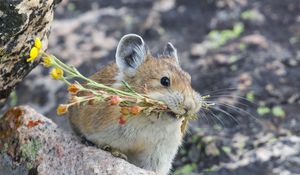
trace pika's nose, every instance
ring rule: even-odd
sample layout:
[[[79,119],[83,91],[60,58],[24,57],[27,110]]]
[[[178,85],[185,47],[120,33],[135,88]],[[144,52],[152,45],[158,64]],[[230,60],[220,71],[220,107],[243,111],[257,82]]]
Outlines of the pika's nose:
[[[188,113],[193,113],[195,111],[196,103],[194,96],[194,91],[190,90],[189,91],[185,91],[185,94],[183,102],[182,100],[183,104],[183,109],[186,115]]]
[[[195,105],[194,101],[192,100],[194,99],[189,99],[191,98],[187,99],[184,101],[184,107],[183,107],[185,114],[189,113],[194,111]]]
[[[185,114],[187,114],[191,109],[191,108],[187,106],[185,107],[184,108]]]

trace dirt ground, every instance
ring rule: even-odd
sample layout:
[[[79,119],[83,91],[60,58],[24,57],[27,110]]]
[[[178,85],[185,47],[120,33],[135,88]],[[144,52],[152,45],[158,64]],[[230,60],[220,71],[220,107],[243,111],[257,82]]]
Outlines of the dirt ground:
[[[210,110],[202,110],[199,114],[199,120],[193,122],[190,127],[190,131],[174,162],[174,174],[232,174],[244,175],[261,174],[300,174],[300,63],[300,0],[294,0],[192,0],[188,1],[182,0],[159,1],[143,0],[93,0],[79,1],[65,0],[56,10],[55,20],[49,42],[49,51],[66,62],[74,65],[85,75],[89,76],[109,62],[113,61],[117,42],[124,34],[131,33],[141,34],[154,55],[161,53],[165,44],[170,41],[177,47],[182,67],[192,75],[193,87],[202,94],[211,96],[208,100],[217,103]],[[21,104],[31,105],[38,111],[53,119],[62,127],[68,130],[69,128],[65,118],[56,116],[55,111],[56,105],[66,100],[66,87],[60,82],[52,80],[48,75],[48,71],[40,66],[35,69],[11,96],[10,105]]]

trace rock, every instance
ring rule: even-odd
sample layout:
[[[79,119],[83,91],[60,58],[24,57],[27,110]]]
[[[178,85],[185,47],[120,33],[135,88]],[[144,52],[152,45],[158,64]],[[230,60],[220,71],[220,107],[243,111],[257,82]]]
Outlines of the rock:
[[[0,81],[0,107],[3,105],[12,90],[18,82],[22,81],[25,76],[36,66],[40,59],[28,63],[26,60],[29,56],[29,52],[35,38],[37,37],[41,39],[44,46],[42,49],[45,50],[47,47],[48,37],[51,23],[53,19],[53,11],[55,6],[60,0],[49,0],[45,1],[33,0],[29,1],[25,0],[19,0],[13,1],[9,0],[1,1],[0,10]]]
[[[263,36],[259,34],[250,34],[252,35],[248,35],[242,38],[241,41],[246,44],[251,45],[255,45],[265,49],[268,48],[268,43],[267,39]]]
[[[236,161],[225,163],[219,168],[219,171],[229,171],[234,174],[233,172],[243,169],[244,167],[247,172],[247,167],[255,166],[259,164],[264,165],[267,167],[277,167],[272,169],[265,168],[268,173],[265,174],[281,174],[284,170],[288,174],[300,174],[299,164],[300,166],[300,161],[299,157],[300,153],[300,137],[296,136],[284,136],[273,142],[269,141],[262,146],[252,150],[246,152]]]
[[[27,106],[11,108],[0,120],[0,174],[58,174],[87,174],[91,175],[96,174],[107,175],[130,174],[149,175],[154,173],[139,168],[121,159],[113,157],[112,155],[102,150],[95,147],[85,145],[81,143],[79,138],[58,128],[56,124],[49,119],[36,112],[31,108]]]

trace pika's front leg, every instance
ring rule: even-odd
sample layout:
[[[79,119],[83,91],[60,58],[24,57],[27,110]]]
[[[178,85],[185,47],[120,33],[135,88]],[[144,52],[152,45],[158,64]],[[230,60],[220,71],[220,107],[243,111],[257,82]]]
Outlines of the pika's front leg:
[[[176,144],[169,147],[166,145],[163,146],[159,144],[155,147],[152,148],[154,149],[149,149],[132,157],[128,154],[129,162],[130,162],[142,168],[156,172],[159,175],[168,175],[170,170],[172,166],[172,162],[177,152],[179,145],[180,144]]]

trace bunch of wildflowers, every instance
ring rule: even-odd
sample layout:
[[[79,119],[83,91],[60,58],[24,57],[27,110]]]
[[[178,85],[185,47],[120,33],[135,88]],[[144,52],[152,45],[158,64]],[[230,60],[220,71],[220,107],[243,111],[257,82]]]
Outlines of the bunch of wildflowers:
[[[123,82],[124,87],[129,91],[125,91],[107,86],[103,84],[96,82],[82,75],[75,67],[67,65],[62,62],[57,58],[53,55],[46,53],[41,49],[42,45],[40,39],[36,37],[34,45],[30,51],[30,57],[25,61],[29,62],[40,56],[44,59],[42,63],[45,67],[52,68],[50,74],[51,77],[56,80],[61,80],[65,82],[68,86],[68,91],[71,95],[70,102],[67,104],[60,104],[57,108],[57,114],[60,115],[67,113],[70,106],[81,104],[88,105],[92,105],[98,102],[105,102],[112,105],[121,107],[120,108],[119,124],[124,125],[128,119],[128,118],[137,116],[141,113],[149,114],[155,112],[159,113],[164,111],[171,110],[161,101],[155,100],[150,98],[144,94],[140,94],[136,92],[125,82]],[[84,86],[78,82],[73,79],[78,78],[85,81],[86,85]],[[205,108],[212,104],[205,103],[203,99],[202,103]],[[190,118],[194,118],[196,116],[185,116]],[[78,96],[79,92],[84,92]]]

